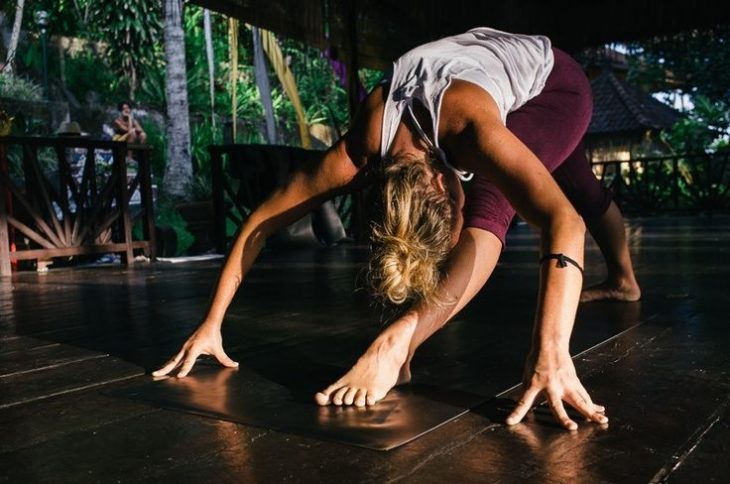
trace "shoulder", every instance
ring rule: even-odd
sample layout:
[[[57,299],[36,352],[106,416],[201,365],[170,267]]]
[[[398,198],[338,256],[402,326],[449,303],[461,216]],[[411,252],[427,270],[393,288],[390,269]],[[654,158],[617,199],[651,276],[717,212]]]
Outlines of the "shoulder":
[[[499,108],[490,94],[478,85],[467,81],[459,80],[454,80],[444,94],[442,101],[441,114],[439,126],[439,141],[442,147],[457,168],[472,172],[482,172],[484,159],[491,157],[492,145],[506,129],[501,119]]]
[[[439,137],[444,138],[462,134],[472,123],[497,122],[501,124],[499,107],[493,97],[484,89],[476,84],[468,81],[455,79],[450,85],[443,95],[440,114]]]

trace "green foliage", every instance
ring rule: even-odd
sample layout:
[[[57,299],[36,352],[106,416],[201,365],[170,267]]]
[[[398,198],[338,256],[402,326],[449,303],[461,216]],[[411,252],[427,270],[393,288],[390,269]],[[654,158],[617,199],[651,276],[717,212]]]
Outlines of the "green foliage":
[[[214,128],[210,120],[202,117],[199,121],[193,123],[191,130],[191,153],[193,164],[194,179],[192,189],[193,200],[210,200],[211,196],[212,185],[210,159],[210,154],[208,150],[208,146],[222,142],[222,131],[219,124]]]
[[[329,124],[334,123],[341,128],[346,128],[349,122],[347,95],[346,91],[341,87],[335,74],[331,68],[328,59],[317,49],[303,45],[290,39],[281,40],[282,53],[290,62],[290,67],[295,78],[308,124],[322,122]],[[292,104],[286,99],[283,106],[285,110],[285,119],[296,121]],[[280,86],[279,79],[272,75],[272,86]]]
[[[37,32],[38,28],[35,22],[34,13],[41,10],[48,12],[49,16],[48,35],[61,35],[87,38],[94,33],[89,21],[92,17],[92,6],[100,0],[38,0],[31,2],[26,0],[23,19],[23,29],[30,32]]]
[[[42,87],[38,84],[29,79],[19,76],[7,74],[0,74],[0,97],[26,101],[42,101]]]
[[[72,55],[65,56],[66,67],[65,71],[66,82],[81,102],[88,91],[96,91],[99,95],[99,99],[102,104],[116,104],[120,98],[125,98],[119,88],[118,77],[113,71],[100,66],[100,55],[92,50],[83,50]]]
[[[144,76],[142,77],[137,95],[137,101],[143,104],[154,108],[163,111],[165,106],[166,99],[165,82],[165,70],[163,65],[158,66],[149,66],[144,72]]]
[[[118,74],[116,82],[128,90],[130,97],[134,98],[141,68],[149,67],[159,64],[160,49],[154,46],[161,41],[163,30],[160,20],[161,6],[160,1],[138,0],[107,0],[94,2],[91,7],[94,28],[100,35],[101,39],[107,43],[105,55],[108,67]]]
[[[685,118],[681,119],[670,129],[662,132],[661,138],[676,154],[713,152],[730,149],[728,138],[730,134],[730,111],[727,104],[721,101],[712,102],[706,97],[700,96],[695,99],[695,107]]]
[[[678,87],[682,92],[694,96],[704,96],[713,102],[720,101],[730,103],[730,35],[730,25],[721,25],[712,29],[701,31],[694,30],[667,37],[659,37],[629,44],[630,62],[628,80],[642,86],[650,92],[671,90]]]
[[[186,223],[180,214],[171,203],[164,201],[158,201],[155,210],[155,225],[159,227],[170,227],[175,231],[177,238],[176,256],[185,255],[194,242],[194,237],[186,228]]]
[[[361,80],[367,92],[371,91],[382,79],[384,74],[382,71],[371,69],[366,68],[362,68],[360,71]]]
[[[139,122],[147,135],[147,144],[152,147],[151,160],[151,168],[154,179],[158,181],[158,185],[160,184],[164,171],[165,166],[166,146],[167,141],[164,129],[159,127],[156,123],[143,120]]]

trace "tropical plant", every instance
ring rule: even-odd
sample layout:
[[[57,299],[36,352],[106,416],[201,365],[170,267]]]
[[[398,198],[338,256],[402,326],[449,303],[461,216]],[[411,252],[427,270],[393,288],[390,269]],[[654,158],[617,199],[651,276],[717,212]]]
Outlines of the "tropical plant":
[[[721,101],[713,102],[703,96],[698,96],[695,100],[694,109],[676,123],[668,130],[663,131],[661,135],[663,141],[676,153],[700,153],[721,151],[730,149],[730,110],[727,104]]]
[[[631,82],[635,82],[652,92],[678,89],[684,94],[695,96],[704,96],[713,102],[720,101],[730,104],[730,85],[727,80],[730,75],[730,25],[719,25],[713,28],[705,30],[690,30],[673,35],[653,38],[628,44],[630,68],[628,78]]]
[[[14,75],[10,73],[2,73],[0,76],[0,97],[28,101],[38,101],[42,100],[42,87],[29,79]]]
[[[145,0],[107,0],[92,2],[91,7],[95,27],[107,45],[107,49],[105,53],[109,66],[119,74],[118,83],[128,89],[130,99],[134,100],[139,81],[140,70],[156,62],[156,50],[154,45],[162,32],[162,26],[160,22],[160,2]]]
[[[118,82],[119,76],[111,69],[103,68],[100,64],[100,54],[89,47],[89,49],[83,49],[66,56],[66,66],[65,73],[67,86],[79,100],[83,100],[86,94],[90,91],[96,92],[99,96],[99,101],[105,105],[114,104],[127,97]]]
[[[139,121],[147,135],[147,144],[152,148],[151,157],[151,169],[154,180],[161,184],[163,174],[165,167],[165,159],[167,148],[167,141],[165,131],[155,122],[144,120]]]

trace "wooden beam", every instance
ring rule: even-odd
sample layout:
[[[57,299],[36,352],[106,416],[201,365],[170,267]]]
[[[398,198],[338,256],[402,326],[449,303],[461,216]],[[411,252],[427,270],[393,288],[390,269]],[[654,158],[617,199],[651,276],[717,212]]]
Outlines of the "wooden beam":
[[[9,200],[10,195],[9,191],[2,180],[7,178],[8,168],[5,145],[0,144],[0,276],[11,276],[10,251],[10,246],[11,242],[8,224],[8,205],[5,201]]]
[[[42,249],[22,250],[10,253],[10,260],[46,259],[56,257],[66,257],[80,255],[89,255],[101,253],[117,253],[126,254],[128,245],[124,243],[114,243],[110,244],[105,244],[89,245],[51,249]],[[132,249],[149,249],[149,241],[136,241],[129,244]]]

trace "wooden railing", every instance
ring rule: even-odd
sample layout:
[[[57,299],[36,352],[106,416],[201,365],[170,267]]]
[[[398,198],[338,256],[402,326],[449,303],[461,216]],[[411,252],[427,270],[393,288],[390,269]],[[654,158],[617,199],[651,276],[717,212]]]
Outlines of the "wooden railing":
[[[598,161],[592,163],[593,169],[600,180],[613,191],[615,200],[625,213],[644,215],[667,212],[714,212],[730,209],[730,152],[721,152],[713,154],[699,154],[640,158],[627,161]]]
[[[290,173],[298,165],[314,156],[321,156],[321,152],[286,146],[228,144],[210,146],[213,193],[213,201],[215,217],[214,237],[217,252],[224,253],[231,238],[231,227],[239,228],[248,215],[278,186],[285,181]],[[345,227],[351,232],[356,223],[357,212],[351,194],[334,199],[334,208]]]
[[[153,201],[150,167],[150,148],[143,145],[129,145],[125,143],[79,137],[0,137],[0,275],[10,275],[12,262],[29,259],[46,260],[53,258],[105,253],[119,253],[127,264],[134,262],[134,251],[139,250],[152,259],[155,255],[155,239]],[[132,241],[132,219],[141,219],[143,240]],[[130,213],[130,199],[138,189],[140,196],[140,209],[136,216]],[[128,173],[128,163],[130,168],[136,168],[136,172]],[[106,161],[97,163],[97,156]],[[39,157],[42,152],[43,164]]]

